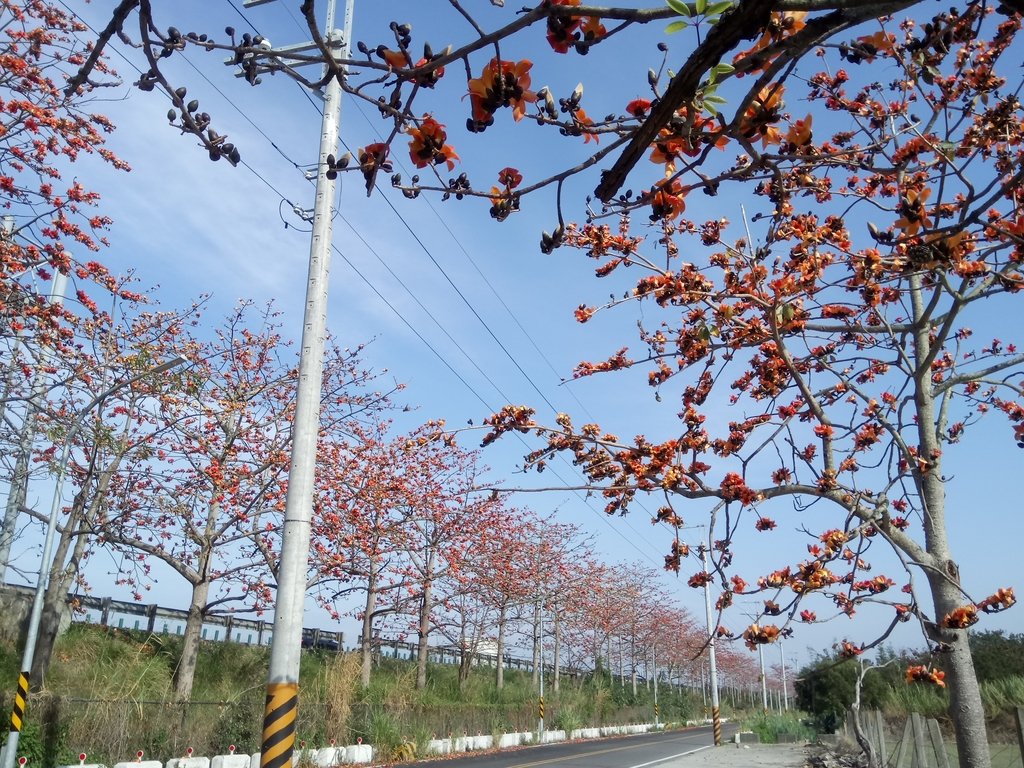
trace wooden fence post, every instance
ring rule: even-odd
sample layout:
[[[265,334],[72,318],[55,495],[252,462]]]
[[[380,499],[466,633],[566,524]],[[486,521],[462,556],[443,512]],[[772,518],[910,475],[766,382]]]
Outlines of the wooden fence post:
[[[912,729],[909,717],[905,724],[903,734],[898,746],[895,761],[891,768],[901,768],[909,746],[912,740]]]
[[[1015,719],[1019,748],[1023,759],[1024,757],[1024,707],[1017,707],[1015,710]]]
[[[888,761],[887,745],[885,735],[885,724],[884,719],[880,710],[874,710],[872,719],[874,723],[877,734],[877,745],[880,761],[882,766],[887,765]]]
[[[933,718],[927,719],[927,725],[938,768],[950,768],[949,763],[942,736],[937,720]]]
[[[919,713],[915,712],[911,714],[911,719],[914,747],[914,759],[912,763],[913,768],[930,768],[930,764],[927,758],[925,735],[925,728],[923,719]]]

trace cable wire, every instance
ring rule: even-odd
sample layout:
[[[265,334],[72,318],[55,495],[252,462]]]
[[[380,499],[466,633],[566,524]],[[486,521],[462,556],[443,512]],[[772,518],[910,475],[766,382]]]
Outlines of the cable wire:
[[[381,197],[439,271],[504,353],[554,413],[559,411],[508,350],[443,268],[426,245],[384,193],[381,190]],[[496,410],[465,378],[454,369],[448,361],[387,299],[354,265],[332,242],[332,248],[367,285],[453,375],[492,413]],[[348,220],[341,217],[371,252],[388,270],[445,335],[488,381],[507,403],[511,401],[433,315],[369,245]],[[302,167],[288,156],[253,120],[186,57],[185,61],[195,71],[273,147],[293,167],[301,171]],[[610,522],[607,515],[593,507],[579,491],[573,490],[575,495],[614,532],[640,553],[645,559],[660,567],[651,557]],[[294,208],[294,204],[269,181],[248,163],[241,161],[241,165],[258,179],[282,201]],[[140,74],[143,70],[111,44],[110,49]],[[94,35],[97,31],[83,19],[62,0],[57,0],[65,9],[80,20]],[[549,471],[562,484],[568,486],[569,482],[549,466]],[[301,85],[297,84],[317,111],[322,115],[322,111]],[[639,537],[643,538],[624,517],[621,522]],[[230,0],[226,0],[237,13],[242,13]],[[250,27],[259,35],[259,30],[246,19]],[[530,447],[522,436],[516,434],[526,447]],[[564,457],[559,457],[571,467]],[[466,249],[459,243],[464,253]],[[303,173],[304,178],[309,178]]]

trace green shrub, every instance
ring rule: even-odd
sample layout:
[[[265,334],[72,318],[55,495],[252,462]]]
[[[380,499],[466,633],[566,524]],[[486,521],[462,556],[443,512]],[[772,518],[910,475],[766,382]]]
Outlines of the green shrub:
[[[582,728],[584,723],[582,718],[575,708],[570,706],[563,706],[558,708],[554,721],[555,728],[566,732],[567,737],[571,736],[572,731]]]
[[[814,735],[813,729],[803,723],[798,712],[787,712],[785,713],[762,713],[744,720],[741,729],[755,732],[762,743],[777,743],[781,735],[791,736],[798,740],[811,740]]]
[[[797,708],[810,714],[813,726],[818,732],[832,733],[841,722],[855,699],[856,683],[859,670],[855,661],[822,656],[812,664],[804,667],[798,673],[795,685]],[[882,708],[890,689],[879,670],[868,671],[864,679],[861,692],[861,705],[865,708]]]

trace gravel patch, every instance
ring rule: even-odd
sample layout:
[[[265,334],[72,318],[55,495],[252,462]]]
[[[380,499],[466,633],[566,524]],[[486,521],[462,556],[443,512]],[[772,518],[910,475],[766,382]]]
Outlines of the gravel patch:
[[[811,748],[806,745],[798,744],[736,744],[728,743],[718,747],[710,747],[680,758],[660,764],[659,768],[747,768],[754,766],[761,768],[803,768],[811,755]]]

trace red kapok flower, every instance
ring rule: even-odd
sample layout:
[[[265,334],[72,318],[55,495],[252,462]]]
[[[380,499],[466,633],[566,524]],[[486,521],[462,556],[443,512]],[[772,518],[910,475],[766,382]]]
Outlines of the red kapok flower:
[[[995,613],[1006,609],[1015,604],[1016,600],[1013,588],[1000,588],[995,594],[988,597],[977,604],[978,608],[988,613]]]
[[[470,79],[468,85],[472,108],[472,116],[467,125],[470,131],[479,132],[493,123],[493,115],[500,108],[509,106],[513,108],[514,120],[519,121],[525,115],[527,104],[536,101],[536,94],[530,90],[531,80],[529,73],[533,63],[528,60],[522,60],[518,62],[504,61],[495,58],[490,61],[479,78]]]
[[[947,614],[943,619],[943,626],[952,629],[965,629],[975,624],[978,620],[978,613],[976,605],[966,605],[957,608]]]
[[[710,573],[702,571],[695,574],[688,579],[688,584],[690,587],[697,588],[702,587],[714,581],[714,576]]]
[[[446,144],[447,135],[444,126],[429,116],[425,116],[418,127],[410,127],[407,131],[412,138],[409,149],[412,162],[419,168],[445,163],[449,171],[453,169],[458,156],[450,145]]]
[[[758,645],[774,643],[778,638],[780,634],[780,629],[774,625],[766,625],[762,627],[755,623],[749,626],[743,633],[743,637],[748,648],[754,651]]]
[[[665,219],[674,219],[685,211],[685,193],[678,181],[666,181],[662,180],[649,192],[652,209],[650,219],[654,221]]]
[[[906,683],[923,682],[936,685],[940,687],[945,687],[944,676],[944,672],[937,670],[932,670],[922,665],[913,665],[906,668]]]
[[[517,169],[510,167],[504,167],[498,174],[498,181],[509,189],[513,189],[517,187],[521,184],[523,178],[521,174]]]
[[[643,118],[651,108],[651,101],[647,99],[638,98],[629,102],[626,107],[627,113],[637,118]]]

